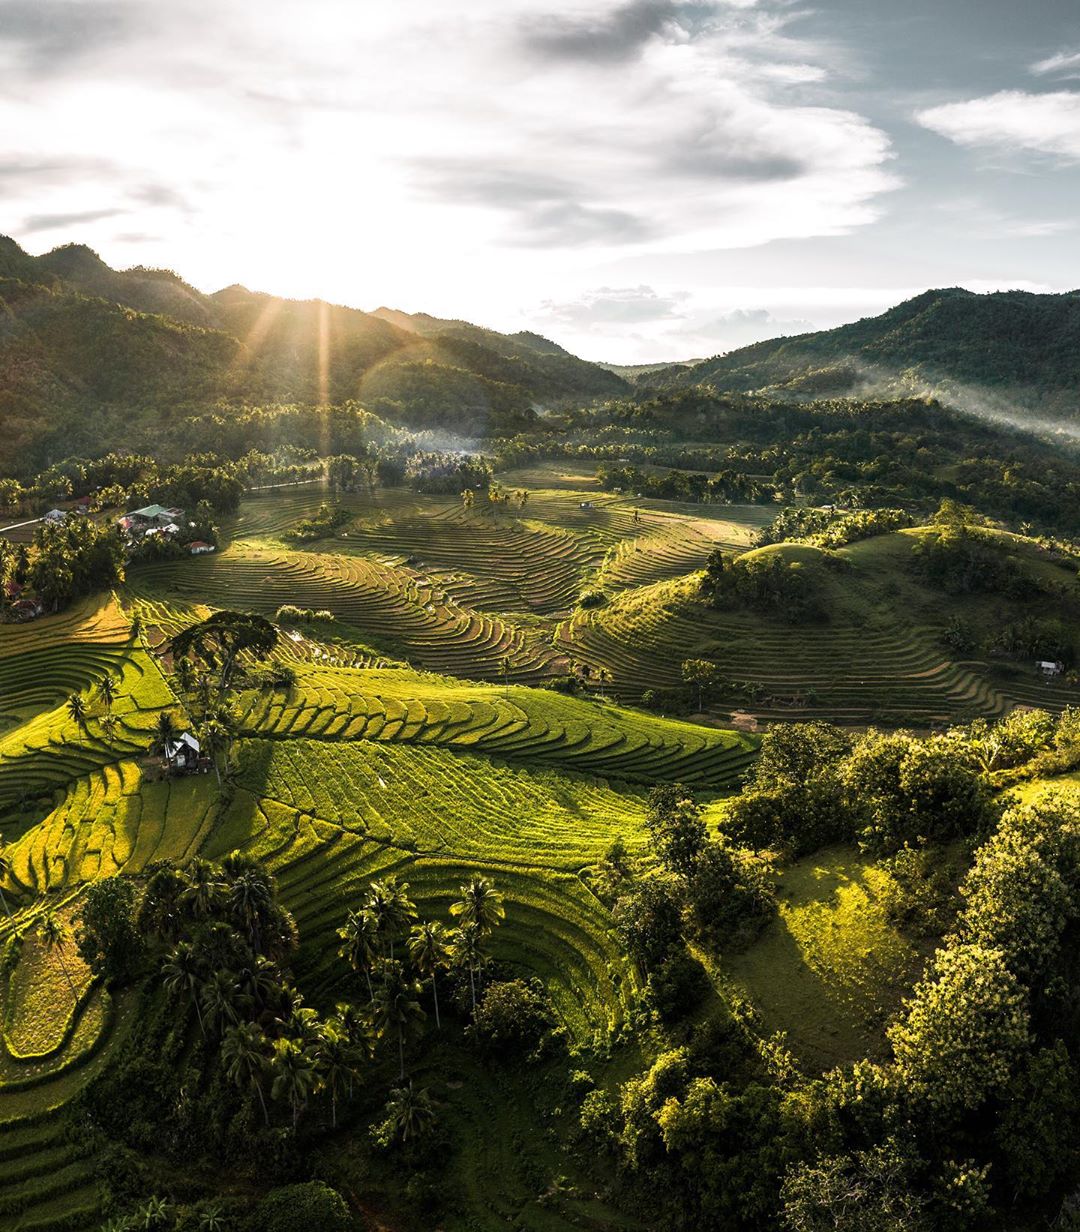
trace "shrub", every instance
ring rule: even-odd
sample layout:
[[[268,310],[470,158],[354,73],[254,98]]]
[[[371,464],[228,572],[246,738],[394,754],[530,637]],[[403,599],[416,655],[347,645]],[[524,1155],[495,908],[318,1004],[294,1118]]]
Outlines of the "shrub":
[[[349,1225],[349,1211],[338,1191],[321,1182],[313,1181],[285,1186],[272,1190],[257,1206],[253,1220],[254,1232],[311,1232],[316,1229],[320,1232],[347,1232]]]
[[[490,984],[477,1008],[471,1030],[487,1049],[495,1052],[514,1053],[534,1049],[554,1024],[554,1018],[540,982],[535,979],[528,982],[518,979]]]

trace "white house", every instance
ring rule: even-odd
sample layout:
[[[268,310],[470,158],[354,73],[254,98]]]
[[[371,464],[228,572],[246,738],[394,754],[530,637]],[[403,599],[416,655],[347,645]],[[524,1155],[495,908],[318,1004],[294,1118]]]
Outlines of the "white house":
[[[1036,667],[1046,678],[1055,677],[1061,675],[1064,669],[1064,665],[1060,662],[1056,661],[1036,661]]]

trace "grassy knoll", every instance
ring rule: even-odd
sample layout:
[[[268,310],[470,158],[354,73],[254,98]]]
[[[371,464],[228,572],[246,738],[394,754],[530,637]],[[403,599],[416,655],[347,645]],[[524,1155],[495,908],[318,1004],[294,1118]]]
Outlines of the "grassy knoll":
[[[839,846],[800,860],[781,871],[778,884],[779,914],[752,947],[723,962],[723,978],[752,1001],[761,1016],[764,1030],[786,1032],[786,1044],[809,1070],[819,1070],[866,1056],[881,1057],[887,1051],[883,1029],[920,973],[924,956],[887,921],[879,898],[886,874],[851,848]]]
[[[765,718],[787,720],[810,716],[851,723],[878,721],[925,724],[979,715],[997,716],[1019,703],[1059,709],[1073,700],[1073,690],[1039,679],[1030,662],[1014,663],[950,649],[943,638],[957,611],[957,599],[921,583],[911,573],[912,548],[927,531],[919,529],[884,535],[826,554],[815,548],[790,543],[756,550],[754,556],[779,557],[814,572],[823,609],[821,618],[796,625],[746,609],[714,610],[700,600],[697,575],[627,590],[600,609],[576,612],[560,629],[557,642],[572,658],[613,674],[613,693],[636,701],[644,688],[671,688],[679,683],[681,661],[692,656],[710,659],[742,690],[725,695]],[[1029,597],[1011,599],[982,593],[963,597],[963,616],[975,645],[1013,621],[1068,612],[1032,589]],[[1068,570],[1050,561],[1033,541],[1003,535],[1002,544],[1031,575],[1069,587],[1075,583]]]

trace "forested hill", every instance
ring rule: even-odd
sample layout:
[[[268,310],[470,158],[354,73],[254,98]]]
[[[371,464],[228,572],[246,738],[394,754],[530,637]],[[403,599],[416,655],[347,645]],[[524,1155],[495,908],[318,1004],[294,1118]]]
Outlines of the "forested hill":
[[[359,402],[394,423],[473,436],[526,428],[538,408],[621,394],[629,388],[620,377],[532,334],[503,335],[463,323],[389,312],[374,314],[318,301],[288,300],[234,286],[206,296],[169,270],[113,270],[88,248],[72,244],[35,258],[11,240],[0,236],[0,473],[31,472],[75,451],[94,456],[120,445],[153,449],[165,415],[171,421],[217,404]]]
[[[686,368],[669,368],[652,376],[651,385],[669,388],[708,384],[722,391],[766,390],[813,397],[921,391],[930,386],[962,403],[988,394],[993,407],[1007,401],[1045,415],[1074,418],[1080,411],[1080,290],[1056,295],[1014,291],[980,294],[954,288],[928,291],[879,315],[826,331],[761,342]]]

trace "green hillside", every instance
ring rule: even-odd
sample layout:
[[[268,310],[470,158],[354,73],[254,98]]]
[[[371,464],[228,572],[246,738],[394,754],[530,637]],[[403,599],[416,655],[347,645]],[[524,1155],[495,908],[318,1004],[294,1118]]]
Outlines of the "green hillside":
[[[337,404],[358,399],[373,411],[408,427],[480,436],[529,426],[538,406],[618,394],[627,388],[622,379],[535,336],[506,336],[460,323],[436,322],[433,330],[397,326],[377,315],[318,301],[291,301],[233,286],[207,297],[168,270],[112,270],[86,247],[72,244],[33,258],[6,237],[0,247],[0,471],[24,475],[74,453],[93,457],[122,445],[160,454],[162,444],[181,436],[181,420],[216,404]]]
[[[668,369],[652,383],[674,388],[705,384],[722,391],[769,390],[778,394],[810,396],[885,395],[930,388],[958,397],[959,405],[976,401],[979,390],[1002,399],[1000,408],[990,402],[988,410],[1006,409],[1010,400],[1045,416],[1076,417],[1075,392],[1080,376],[1080,293],[1042,294],[1014,291],[980,294],[955,288],[927,291],[877,316],[825,331],[758,343],[683,369]]]

